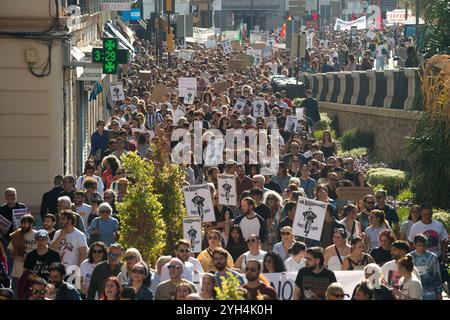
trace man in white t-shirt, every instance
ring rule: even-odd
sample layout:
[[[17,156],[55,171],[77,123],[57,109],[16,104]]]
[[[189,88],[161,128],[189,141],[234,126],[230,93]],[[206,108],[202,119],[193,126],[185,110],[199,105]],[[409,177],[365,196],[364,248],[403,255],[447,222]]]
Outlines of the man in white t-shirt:
[[[286,272],[297,272],[302,268],[306,266],[306,245],[302,242],[295,241],[289,250],[289,253],[292,253],[292,257],[288,258],[285,262]]]
[[[175,249],[176,257],[181,260],[184,264],[183,272],[182,277],[184,279],[192,282],[194,273],[204,272],[202,268],[201,270],[194,268],[194,264],[189,261],[189,254],[191,250],[191,245],[189,241],[182,239],[178,241]],[[160,281],[163,282],[170,279],[169,274],[168,267],[170,262],[165,264],[162,268],[160,277]]]
[[[399,281],[401,277],[398,271],[398,261],[407,255],[409,251],[409,247],[406,241],[399,240],[394,242],[391,246],[391,256],[395,259],[385,263],[381,268],[383,277],[385,279],[389,286],[394,287],[399,287]],[[413,273],[416,277],[420,279],[419,271],[414,267]]]
[[[423,204],[420,210],[421,216],[421,220],[412,225],[408,236],[408,240],[410,244],[410,247],[413,247],[414,239],[417,234],[425,234],[428,238],[427,250],[428,250],[436,254],[438,258],[445,257],[446,253],[448,237],[448,233],[447,231],[441,222],[432,219],[432,215],[433,207],[428,204]]]
[[[84,192],[82,191],[76,191],[74,197],[74,199],[75,211],[79,214],[83,221],[83,224],[85,228],[85,230],[87,230],[89,226],[88,222],[88,218],[92,211],[92,207],[84,202]]]
[[[176,124],[177,124],[179,119],[183,117],[185,117],[185,113],[183,109],[178,104],[174,104],[172,110],[172,115],[173,123]]]
[[[60,230],[56,231],[54,238],[50,246],[50,248],[57,251],[60,255],[62,263],[67,267],[75,265],[80,266],[81,262],[86,259],[87,253],[87,243],[85,234],[74,227],[75,223],[75,219],[74,212],[70,210],[65,210],[60,213]]]
[[[248,239],[252,234],[256,234],[259,238],[262,243],[265,243],[266,231],[266,224],[264,218],[254,212],[256,204],[255,200],[249,197],[247,197],[241,200],[241,208],[243,215],[235,220],[235,224],[239,225],[242,231],[244,239]]]

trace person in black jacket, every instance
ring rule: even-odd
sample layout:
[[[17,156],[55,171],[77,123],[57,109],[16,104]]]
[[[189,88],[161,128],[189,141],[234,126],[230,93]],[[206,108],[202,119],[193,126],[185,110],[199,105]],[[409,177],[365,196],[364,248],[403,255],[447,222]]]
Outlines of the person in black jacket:
[[[306,90],[306,99],[302,102],[300,106],[301,108],[305,108],[306,114],[306,116],[310,118],[312,120],[313,124],[321,120],[320,115],[318,108],[318,103],[316,99],[312,97],[312,91],[313,90],[310,89]]]
[[[59,195],[59,197],[66,196],[67,196],[71,199],[72,203],[74,202],[75,192],[75,177],[71,175],[65,175],[62,181],[63,189],[63,190]]]
[[[63,175],[56,175],[54,178],[54,187],[49,191],[43,194],[40,210],[40,213],[42,221],[43,221],[46,214],[50,213],[56,216],[58,212],[57,207],[57,200],[59,196],[64,190],[62,186]]]
[[[61,263],[53,263],[50,267],[49,282],[55,286],[56,290],[56,300],[82,300],[79,291],[72,285],[64,281],[66,274],[66,270],[65,266]]]

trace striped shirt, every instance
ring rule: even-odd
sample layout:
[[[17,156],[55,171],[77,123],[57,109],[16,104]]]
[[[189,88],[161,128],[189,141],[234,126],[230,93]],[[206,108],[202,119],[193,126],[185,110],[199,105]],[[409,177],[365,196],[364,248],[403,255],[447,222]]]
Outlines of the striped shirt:
[[[149,130],[154,130],[154,128],[158,123],[163,122],[163,118],[161,114],[157,112],[156,112],[149,114],[148,112],[146,115],[146,120],[145,127]]]

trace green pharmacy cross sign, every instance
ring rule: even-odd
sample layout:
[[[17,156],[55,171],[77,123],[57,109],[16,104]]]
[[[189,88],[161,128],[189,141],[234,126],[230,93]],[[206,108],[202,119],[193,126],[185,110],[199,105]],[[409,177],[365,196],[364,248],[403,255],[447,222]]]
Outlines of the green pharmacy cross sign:
[[[129,59],[129,55],[128,50],[122,49],[118,49],[118,42],[117,38],[103,38],[103,48],[93,48],[92,55],[92,63],[101,63],[103,68],[103,74],[116,74],[118,64],[124,64],[128,63]]]

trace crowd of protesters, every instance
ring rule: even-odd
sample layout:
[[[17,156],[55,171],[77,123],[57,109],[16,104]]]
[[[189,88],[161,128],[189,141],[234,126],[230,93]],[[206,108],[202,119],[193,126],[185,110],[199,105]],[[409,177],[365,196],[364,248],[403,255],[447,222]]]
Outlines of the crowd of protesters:
[[[173,54],[170,60],[157,61],[154,48],[148,41],[135,41],[136,56],[123,72],[122,82],[125,90],[126,100],[111,106],[111,119],[98,121],[96,131],[92,134],[90,158],[85,164],[82,176],[55,176],[53,188],[42,196],[41,215],[43,229],[35,230],[35,218],[29,214],[23,215],[17,226],[13,220],[13,210],[27,207],[18,201],[20,194],[12,187],[5,190],[5,204],[0,207],[2,222],[0,253],[0,299],[41,300],[154,300],[214,300],[224,280],[232,275],[238,279],[246,299],[277,299],[277,294],[265,277],[265,273],[296,272],[294,299],[315,300],[343,300],[345,296],[342,286],[337,281],[334,271],[365,270],[365,279],[355,289],[352,298],[358,300],[409,299],[442,299],[442,286],[448,234],[442,224],[432,218],[433,207],[426,203],[412,207],[408,221],[400,225],[396,209],[386,203],[387,193],[383,190],[365,196],[354,204],[338,198],[336,189],[342,186],[368,187],[364,173],[355,170],[354,159],[337,157],[337,144],[326,130],[318,141],[313,135],[314,125],[320,118],[317,102],[308,89],[306,100],[295,106],[285,91],[275,92],[270,82],[271,75],[288,73],[293,61],[283,49],[240,71],[232,70],[229,63],[239,52],[226,53],[219,47],[207,50],[194,46],[195,54],[189,62]],[[216,221],[203,224],[203,251],[194,255],[189,240],[179,239],[171,256],[162,256],[148,266],[138,249],[123,247],[120,243],[120,216],[115,205],[126,197],[130,182],[122,165],[122,158],[135,151],[144,158],[151,158],[153,145],[170,154],[177,142],[170,138],[176,128],[194,131],[194,121],[199,121],[203,131],[217,129],[224,133],[229,129],[270,129],[267,117],[274,117],[280,134],[280,161],[278,171],[274,172],[261,165],[230,161],[216,166],[180,164],[185,173],[185,185],[208,183],[214,200],[217,193],[217,173],[235,174],[239,200],[236,207],[220,206],[214,201]],[[292,232],[298,197],[320,200],[328,204],[320,242],[296,238]],[[337,36],[323,47],[319,38],[318,52],[309,51],[309,65],[337,60],[342,69],[357,69],[357,62]],[[197,94],[192,104],[184,104],[177,87],[179,77],[197,77]],[[296,115],[296,108],[304,108],[295,131],[284,131],[287,116]],[[254,117],[253,102],[255,98],[265,99],[264,117]],[[164,84],[167,89],[158,102],[154,100],[152,89],[159,84]],[[227,82],[227,89],[217,93],[215,84]],[[237,99],[243,99],[246,104],[241,110],[234,108]],[[240,50],[244,53],[251,44],[243,43]],[[200,289],[194,284],[201,274]],[[251,151],[248,143],[244,150],[247,156]],[[143,76],[142,70],[152,70]]]

